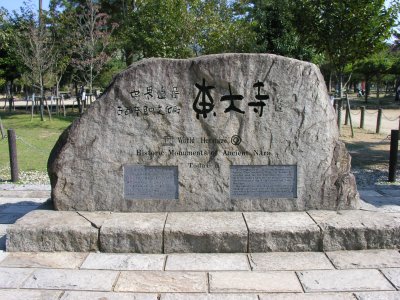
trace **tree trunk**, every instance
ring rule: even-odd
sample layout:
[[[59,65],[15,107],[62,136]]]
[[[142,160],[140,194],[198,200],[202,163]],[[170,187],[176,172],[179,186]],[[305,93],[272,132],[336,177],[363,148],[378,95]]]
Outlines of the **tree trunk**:
[[[77,82],[74,82],[75,90],[76,98],[77,100],[78,110],[81,115],[82,112],[81,103],[80,94],[79,96],[78,86]]]
[[[40,90],[40,117],[41,121],[44,121],[44,93],[43,86],[41,83]]]
[[[370,78],[366,77],[365,82],[365,103],[369,102],[368,101],[369,89],[369,79]]]
[[[376,96],[378,99],[379,101],[380,93],[380,82],[378,79],[376,83],[377,85]]]
[[[93,65],[91,65],[90,70],[90,79],[89,92],[90,96],[92,94],[93,86]]]
[[[3,140],[6,136],[5,131],[2,123],[1,116],[0,118],[0,130],[2,138]]]
[[[133,51],[129,49],[126,49],[124,50],[125,54],[125,59],[126,67],[130,66],[133,62]]]
[[[343,98],[343,72],[340,72],[339,75],[339,97],[342,98]]]
[[[396,81],[395,86],[395,102],[396,102],[400,101],[400,93],[398,91],[400,87],[400,79],[399,77]]]
[[[13,80],[11,80],[10,83],[9,98],[9,110],[10,114],[12,112],[13,104]]]

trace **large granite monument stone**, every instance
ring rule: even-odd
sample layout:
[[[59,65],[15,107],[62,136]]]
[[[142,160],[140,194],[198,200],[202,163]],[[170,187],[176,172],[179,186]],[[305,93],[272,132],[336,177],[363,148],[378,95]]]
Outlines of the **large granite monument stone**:
[[[184,60],[160,59],[148,59],[135,64],[117,76],[109,87],[97,101],[63,133],[52,152],[48,165],[52,188],[52,196],[57,210],[120,211],[157,212],[166,211],[299,211],[313,209],[350,209],[358,207],[358,195],[354,177],[350,172],[350,158],[343,143],[339,141],[334,110],[330,103],[323,77],[315,65],[297,60],[266,54],[223,54]]]

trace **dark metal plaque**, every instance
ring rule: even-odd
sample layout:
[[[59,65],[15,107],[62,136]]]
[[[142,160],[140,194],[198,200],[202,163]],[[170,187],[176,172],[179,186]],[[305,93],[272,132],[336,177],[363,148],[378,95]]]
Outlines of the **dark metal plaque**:
[[[178,199],[179,195],[178,186],[178,166],[153,166],[131,165],[124,165],[124,199],[141,200],[147,199],[152,200],[173,200]]]
[[[230,199],[242,199],[246,198],[253,199],[278,198],[297,198],[297,165],[286,165],[272,166],[258,165],[252,166],[232,165],[230,168]]]

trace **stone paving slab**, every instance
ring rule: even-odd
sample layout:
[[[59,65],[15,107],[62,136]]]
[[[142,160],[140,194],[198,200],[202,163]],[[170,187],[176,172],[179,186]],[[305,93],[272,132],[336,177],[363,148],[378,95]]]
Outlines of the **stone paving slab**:
[[[6,234],[7,229],[9,225],[10,224],[0,224],[0,235],[5,234]]]
[[[22,213],[0,213],[0,224],[13,224],[19,219],[26,214]]]
[[[0,197],[0,205],[17,205],[21,206],[26,205],[30,206],[35,205],[39,205],[47,201],[48,201],[49,198],[21,198],[15,197],[11,198],[11,197],[8,198],[4,197]]]
[[[252,269],[256,271],[275,270],[302,270],[325,269],[335,269],[331,263],[324,253],[316,252],[272,252],[270,253],[253,253],[249,254],[250,262]]]
[[[400,212],[400,198],[399,196],[395,197],[381,196],[365,196],[362,202],[361,209],[371,211],[392,212]]]
[[[39,269],[29,276],[22,286],[24,288],[37,289],[76,290],[99,291],[111,291],[114,284],[117,278],[118,272],[114,271],[80,270],[58,269]]]
[[[252,293],[267,292],[271,293],[286,292],[303,292],[302,288],[296,275],[294,272],[281,271],[259,272],[255,271],[251,272],[239,271],[233,271],[229,272],[210,272],[209,275],[210,292],[214,293]]]
[[[400,298],[400,292],[396,292],[392,291],[394,292],[356,292],[355,295],[358,300],[399,300]]]
[[[149,294],[127,293],[103,292],[96,292],[74,291],[66,291],[60,300],[87,300],[91,299],[106,300],[160,300],[157,298],[158,294]]]
[[[207,286],[207,274],[200,272],[170,272],[166,271],[162,272],[152,271],[143,272],[135,271],[122,271],[114,290],[118,292],[161,293],[174,293],[178,292],[195,293],[203,293],[208,291]]]
[[[382,194],[375,190],[358,190],[359,194],[361,199],[364,199],[364,197],[379,197],[383,196]]]
[[[250,266],[248,260],[247,254],[211,254],[207,253],[195,254],[192,253],[188,254],[168,254],[165,270],[169,270],[192,271],[211,271],[234,270],[250,270]]]
[[[316,251],[320,250],[321,238],[320,230],[306,212],[283,212],[277,213],[255,212],[246,212],[244,214],[249,230],[249,252],[294,251]]]
[[[385,196],[400,197],[400,188],[396,188],[392,189],[379,189],[376,191],[384,195]]]
[[[389,205],[385,202],[384,204],[380,205],[381,204],[370,202],[372,203],[365,202],[364,200],[360,200],[360,209],[363,211],[379,212],[390,213],[399,213],[400,211],[400,205]]]
[[[0,263],[10,254],[5,252],[4,252],[0,252]]]
[[[138,253],[163,253],[163,231],[167,213],[135,213],[134,215],[131,213],[113,213],[110,219],[105,220],[100,230],[100,247],[102,252],[117,253],[127,253],[131,252]]]
[[[0,190],[3,191],[7,190],[10,191],[51,191],[51,186],[49,183],[48,185],[42,184],[19,184],[7,183],[3,183],[1,184],[0,185]]]
[[[0,197],[5,198],[46,198],[46,199],[50,198],[50,191],[36,190],[0,190]]]
[[[88,254],[87,253],[65,252],[56,252],[52,253],[38,252],[15,252],[13,253],[9,253],[7,257],[0,262],[0,267],[9,267],[32,268],[66,268],[75,269],[79,267],[82,263]]]
[[[4,268],[0,267],[0,289],[9,288],[19,288],[26,279],[31,275],[34,270],[33,269],[19,268]]]
[[[0,299],[9,300],[22,300],[26,299],[33,300],[57,300],[61,297],[62,291],[42,290],[33,290],[11,289],[3,289],[1,290],[0,291]]]
[[[39,203],[32,205],[12,205],[14,204],[6,205],[1,205],[0,208],[0,213],[15,214],[25,214],[29,212],[38,208],[41,204]]]
[[[86,252],[92,251],[98,249],[98,230],[91,226],[89,222],[74,212],[43,210],[36,210],[26,215],[15,223],[7,228],[7,241],[6,246],[8,251],[44,252],[59,251]]]
[[[283,294],[260,294],[259,296],[259,300],[356,300],[355,296],[351,293],[311,293],[307,294],[295,293],[287,293]]]
[[[0,224],[0,251],[5,251],[6,249],[6,231],[9,225],[7,224]]]
[[[119,254],[97,253],[90,253],[82,265],[80,269],[93,269],[116,270],[144,270],[148,271],[153,270],[163,270],[166,257],[166,255],[160,254]]]
[[[314,220],[321,227],[323,236],[323,251],[349,250],[374,249],[395,248],[400,248],[400,213],[390,213],[372,212],[356,210],[350,210],[346,211],[310,211],[309,214]]]
[[[178,293],[173,294],[169,293],[171,294],[162,294],[161,296],[161,300],[258,300],[258,296],[255,294],[220,294],[222,293],[214,294],[190,294],[184,293],[176,294]]]
[[[383,290],[394,290],[394,287],[390,283],[378,270],[370,269],[364,269],[362,270],[323,270],[301,271],[297,272],[299,278],[301,282],[305,292],[339,292],[360,291]]]
[[[387,268],[381,270],[384,275],[385,275],[387,279],[389,279],[391,283],[395,286],[397,290],[400,290],[400,268]]]
[[[242,213],[230,212],[205,212],[203,213],[169,213],[165,226],[164,235],[164,249],[165,253],[185,252],[212,253],[216,252],[231,253],[239,252],[240,253],[247,252],[248,231]]]
[[[358,251],[344,251],[326,252],[326,254],[337,269],[349,269],[372,268],[385,268],[400,267],[400,253],[396,250],[360,250]]]
[[[0,251],[5,251],[6,249],[6,235],[1,235],[0,233]]]

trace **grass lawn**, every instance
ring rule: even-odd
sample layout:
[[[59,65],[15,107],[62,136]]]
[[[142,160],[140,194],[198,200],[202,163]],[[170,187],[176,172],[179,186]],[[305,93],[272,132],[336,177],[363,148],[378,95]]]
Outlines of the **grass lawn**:
[[[17,148],[18,162],[20,171],[35,171],[46,172],[47,168],[47,162],[49,155],[59,136],[71,123],[76,116],[72,116],[62,117],[53,115],[51,122],[47,115],[45,121],[41,121],[39,116],[36,114],[31,122],[31,115],[24,112],[15,112],[11,113],[0,111],[0,115],[5,131],[11,128],[15,130],[17,137]],[[7,139],[2,139],[0,134],[0,178],[2,181],[10,179],[9,168],[9,152]]]

